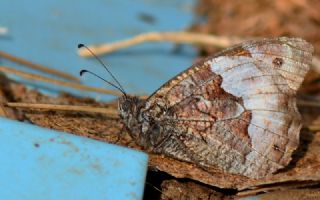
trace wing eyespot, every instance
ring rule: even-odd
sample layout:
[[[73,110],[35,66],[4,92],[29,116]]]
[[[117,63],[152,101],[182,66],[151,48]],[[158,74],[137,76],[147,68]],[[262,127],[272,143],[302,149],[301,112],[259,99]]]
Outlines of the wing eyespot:
[[[273,64],[276,68],[280,68],[284,63],[284,60],[281,58],[277,57],[275,58],[274,58],[272,62]]]

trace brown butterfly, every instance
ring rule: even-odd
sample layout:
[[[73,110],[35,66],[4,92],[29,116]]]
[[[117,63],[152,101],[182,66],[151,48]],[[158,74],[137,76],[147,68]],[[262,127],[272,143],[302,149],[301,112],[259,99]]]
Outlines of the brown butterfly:
[[[301,118],[296,105],[296,93],[309,69],[312,58],[313,46],[299,38],[290,38],[282,37],[280,38],[251,41],[229,48],[215,55],[195,64],[166,83],[145,100],[126,95],[122,87],[118,88],[125,94],[119,101],[119,109],[120,115],[135,142],[147,151],[165,155],[181,160],[194,163],[200,167],[206,169],[214,166],[228,172],[255,178],[263,177],[284,167],[290,162],[293,151],[298,147],[301,124]]]

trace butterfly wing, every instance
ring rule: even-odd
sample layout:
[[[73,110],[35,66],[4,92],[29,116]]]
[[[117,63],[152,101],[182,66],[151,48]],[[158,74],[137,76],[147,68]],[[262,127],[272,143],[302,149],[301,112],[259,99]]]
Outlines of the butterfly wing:
[[[226,50],[204,61],[194,65],[165,84],[157,91],[147,99],[144,110],[145,115],[154,119],[165,138],[155,145],[154,151],[160,153],[198,164],[203,167],[217,166],[226,171],[256,178],[264,176],[286,166],[291,159],[292,152],[297,148],[299,141],[299,134],[301,126],[300,115],[296,106],[296,92],[302,82],[311,62],[313,49],[310,44],[299,38],[282,38],[261,40],[248,42]],[[154,105],[161,106],[162,113],[156,115]]]

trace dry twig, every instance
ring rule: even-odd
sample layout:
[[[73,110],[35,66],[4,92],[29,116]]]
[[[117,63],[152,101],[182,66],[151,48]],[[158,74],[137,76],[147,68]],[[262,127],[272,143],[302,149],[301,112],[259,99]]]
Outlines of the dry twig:
[[[9,32],[7,27],[0,27],[0,35],[5,35]]]
[[[310,107],[316,107],[320,108],[320,102],[310,101],[309,101],[298,99],[297,104],[297,105],[301,106]]]
[[[111,43],[109,44],[92,45],[88,46],[94,53],[94,54],[99,55],[112,52],[121,49],[136,45],[145,42],[165,42],[169,41],[170,42],[187,44],[202,45],[209,45],[223,48],[228,47],[243,41],[243,39],[233,37],[217,36],[199,33],[183,32],[151,32],[149,33],[145,33],[141,34],[129,39]],[[87,57],[93,57],[86,49],[79,49],[78,52],[80,56]]]
[[[37,109],[50,110],[69,111],[83,112],[92,113],[96,113],[105,114],[109,116],[114,118],[118,118],[118,114],[117,110],[113,109],[104,108],[100,107],[86,106],[80,105],[82,106],[72,105],[59,105],[51,104],[31,103],[20,103],[12,102],[8,102],[6,103],[1,103],[5,106],[13,108],[30,109]]]
[[[67,82],[65,81],[58,80],[45,77],[35,74],[24,72],[19,70],[4,66],[0,66],[0,71],[4,72],[5,73],[9,73],[17,75],[25,78],[28,79],[36,80],[53,84],[66,87],[72,88],[74,89],[83,91],[83,90],[100,93],[112,95],[117,96],[121,96],[122,94],[121,92],[99,88],[92,87],[80,84]]]
[[[57,76],[73,82],[80,82],[79,79],[73,76],[57,70],[51,69],[42,65],[33,63],[29,61],[9,54],[2,51],[0,51],[0,57],[7,59],[20,64],[25,65],[29,67],[37,70],[42,71],[49,74],[55,75]]]

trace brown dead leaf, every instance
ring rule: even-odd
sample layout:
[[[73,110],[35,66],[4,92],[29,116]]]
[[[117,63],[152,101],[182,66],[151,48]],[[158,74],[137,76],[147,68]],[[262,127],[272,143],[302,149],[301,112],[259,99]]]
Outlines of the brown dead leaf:
[[[192,182],[180,182],[176,180],[166,180],[161,184],[162,190],[161,200],[183,199],[187,200],[219,200],[230,199],[222,193],[205,186],[200,185]]]
[[[320,199],[320,189],[318,188],[314,188],[312,189],[294,189],[282,191],[277,191],[263,194],[256,196],[260,199],[258,200],[277,200],[281,199],[294,200],[313,200]]]

